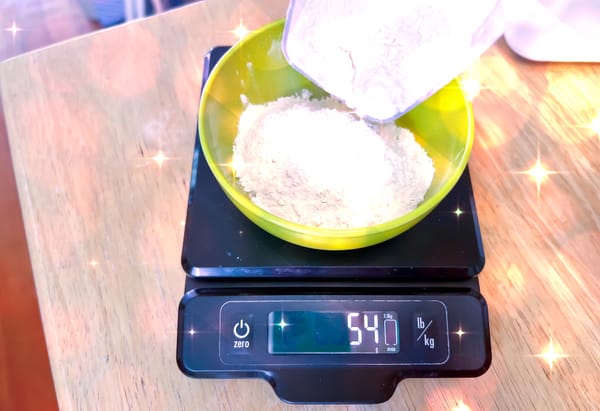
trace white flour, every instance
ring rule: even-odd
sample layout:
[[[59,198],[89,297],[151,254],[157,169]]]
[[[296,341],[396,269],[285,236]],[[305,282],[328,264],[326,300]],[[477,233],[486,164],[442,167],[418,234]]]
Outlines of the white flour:
[[[390,124],[381,127],[378,133],[365,122],[341,108],[342,104],[332,99],[311,100],[305,91],[302,96],[286,97],[264,105],[248,105],[240,118],[238,134],[234,146],[233,165],[241,185],[257,205],[282,218],[305,225],[333,228],[360,228],[384,222],[400,216],[414,209],[422,200],[432,181],[434,170],[432,161],[410,132]]]
[[[381,120],[389,120],[406,111],[439,89],[466,69],[502,33],[492,30],[492,20],[486,25],[482,24],[498,4],[499,0],[380,0],[376,1],[356,0],[292,0],[286,21],[283,51],[289,63],[331,94],[339,98],[362,115]]]

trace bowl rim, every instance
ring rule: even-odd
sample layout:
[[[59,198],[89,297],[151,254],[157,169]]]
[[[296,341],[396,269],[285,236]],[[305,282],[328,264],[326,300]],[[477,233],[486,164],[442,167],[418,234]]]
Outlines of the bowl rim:
[[[290,221],[276,215],[258,206],[245,194],[241,194],[229,181],[223,173],[212,155],[206,147],[208,146],[206,135],[203,131],[207,125],[202,115],[206,109],[208,93],[222,68],[245,44],[268,31],[281,26],[282,35],[285,17],[267,24],[253,31],[237,42],[227,50],[215,65],[202,88],[198,113],[198,130],[201,146],[201,150],[212,173],[226,195],[249,213],[277,226],[279,230],[291,231],[298,234],[335,240],[359,237],[369,234],[383,233],[396,230],[400,227],[408,225],[415,221],[419,221],[432,211],[447,195],[454,187],[466,168],[471,153],[474,140],[474,118],[472,104],[463,91],[457,79],[452,80],[441,89],[456,86],[459,90],[463,100],[467,116],[468,127],[465,147],[462,151],[460,161],[456,166],[457,172],[451,176],[443,187],[429,198],[423,201],[413,210],[399,217],[378,224],[355,228],[326,228],[315,226],[308,226]],[[290,65],[291,69],[297,70]]]

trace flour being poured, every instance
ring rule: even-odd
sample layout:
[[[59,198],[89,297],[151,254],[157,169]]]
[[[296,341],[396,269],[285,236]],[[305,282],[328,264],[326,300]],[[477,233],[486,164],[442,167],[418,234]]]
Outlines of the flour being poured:
[[[292,0],[286,18],[283,50],[288,62],[327,92],[343,100],[347,105],[363,115],[378,120],[389,120],[407,111],[442,87],[465,70],[502,34],[501,15],[495,11],[501,4],[500,0],[380,0],[376,1],[354,0]]]
[[[422,201],[434,175],[433,161],[416,141],[410,131],[396,127],[393,123],[375,126],[358,118],[334,98],[314,99],[306,91],[300,96],[285,97],[263,105],[248,104],[240,119],[238,133],[234,144],[233,165],[240,184],[258,206],[284,219],[305,225],[332,228],[359,228],[385,222],[410,212]]]

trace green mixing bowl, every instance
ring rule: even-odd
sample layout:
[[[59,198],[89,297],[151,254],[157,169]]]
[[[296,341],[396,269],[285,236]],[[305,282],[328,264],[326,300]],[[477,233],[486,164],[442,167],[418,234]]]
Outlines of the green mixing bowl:
[[[465,169],[473,145],[474,129],[472,107],[455,80],[395,122],[398,126],[410,129],[432,159],[435,167],[435,175],[423,202],[413,211],[403,216],[381,224],[355,229],[331,229],[300,225],[280,218],[255,205],[237,182],[231,165],[233,143],[237,134],[238,120],[244,109],[242,94],[253,104],[262,104],[297,93],[304,89],[311,91],[314,96],[327,96],[325,92],[317,87],[290,66],[282,53],[281,44],[284,21],[280,19],[250,34],[231,48],[217,63],[204,87],[199,108],[199,132],[202,151],[213,174],[227,196],[242,213],[262,229],[286,241],[306,247],[327,250],[344,250],[365,247],[385,241],[411,228],[429,214],[452,189]]]

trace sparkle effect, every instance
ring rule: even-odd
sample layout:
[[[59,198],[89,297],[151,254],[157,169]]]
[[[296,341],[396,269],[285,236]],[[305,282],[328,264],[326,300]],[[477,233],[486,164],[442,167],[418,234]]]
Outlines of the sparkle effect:
[[[457,406],[456,406],[451,410],[454,411],[471,411],[471,408],[467,405],[461,400],[460,400]]]
[[[454,332],[454,334],[455,334],[460,338],[458,339],[462,339],[463,335],[467,334],[466,333],[462,328],[461,326],[457,331]]]
[[[241,19],[240,20],[239,25],[235,27],[231,32],[240,40],[250,33],[250,30],[246,27]]]
[[[482,89],[480,82],[472,78],[464,78],[459,80],[459,83],[461,88],[465,94],[467,98],[472,102],[476,96],[477,97]]]
[[[461,216],[460,215],[464,213],[457,205],[456,211],[455,209],[453,212],[456,216],[457,218]]]
[[[589,125],[590,129],[592,129],[600,138],[600,112],[599,112],[597,117],[596,118],[592,120],[591,124]]]
[[[233,174],[235,174],[236,168],[236,164],[234,164],[233,160],[225,163],[219,163],[219,166],[227,168],[229,168]]]
[[[199,332],[194,329],[195,328],[190,328],[187,332],[189,335],[193,337],[193,336]]]
[[[157,154],[155,156],[151,157],[151,161],[152,160],[157,164],[159,168],[162,168],[163,163],[170,158],[166,157],[162,150],[159,150]]]
[[[22,31],[22,29],[17,26],[15,21],[13,20],[12,26],[9,28],[4,29],[5,31],[13,33],[12,34],[13,40],[15,39],[16,35],[16,33]]]
[[[94,259],[92,259],[89,263],[89,265],[93,268],[94,268],[100,263]]]
[[[517,172],[517,174],[526,174],[530,176],[536,183],[537,193],[537,199],[539,203],[540,198],[541,186],[543,182],[547,180],[548,176],[553,174],[557,174],[557,171],[549,170],[546,169],[541,161],[540,156],[538,151],[536,163],[528,170],[522,171]]]
[[[290,324],[284,321],[286,320],[282,317],[279,323],[276,324],[281,328],[282,332],[283,331],[285,327],[289,326]]]
[[[561,353],[554,345],[554,344],[551,338],[548,345],[545,348],[543,352],[534,356],[540,358],[542,358],[548,365],[551,372],[555,363],[560,359],[568,357],[568,355]]]

